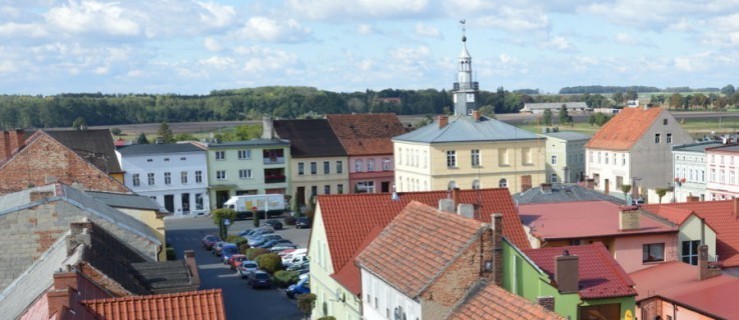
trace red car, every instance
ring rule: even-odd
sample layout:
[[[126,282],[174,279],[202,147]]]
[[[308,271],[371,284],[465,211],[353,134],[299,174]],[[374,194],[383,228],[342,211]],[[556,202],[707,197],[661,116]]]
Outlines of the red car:
[[[237,270],[237,268],[241,265],[243,261],[247,260],[245,255],[241,254],[234,254],[234,255],[230,257],[228,263],[230,266],[231,270]]]
[[[217,236],[209,234],[204,236],[201,242],[201,246],[206,250],[212,250],[214,244],[220,240]]]

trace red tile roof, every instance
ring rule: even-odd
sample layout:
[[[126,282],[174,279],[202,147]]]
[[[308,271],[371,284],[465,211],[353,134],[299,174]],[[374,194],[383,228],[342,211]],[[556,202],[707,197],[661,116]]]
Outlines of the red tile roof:
[[[359,269],[354,266],[354,257],[364,248],[363,243],[367,243],[375,238],[369,236],[376,227],[383,229],[413,200],[432,206],[437,207],[439,199],[451,197],[447,191],[430,191],[426,192],[418,192],[398,193],[398,200],[392,200],[390,194],[357,194],[335,195],[318,195],[317,200],[326,232],[326,236],[336,280],[351,292],[359,292],[361,288]],[[475,219],[482,222],[491,223],[491,214],[498,213],[503,214],[503,236],[520,248],[531,248],[509,192],[507,188],[493,188],[495,189],[459,190],[460,203],[478,204]]]
[[[359,295],[361,292],[361,272],[358,266],[354,263],[352,263],[356,258],[383,230],[384,228],[380,226],[376,226],[367,235],[364,240],[356,250],[355,255],[338,271],[331,275],[331,277],[355,295]]]
[[[632,280],[615,260],[602,243],[595,243],[587,245],[543,248],[522,250],[537,266],[549,275],[550,279],[554,280],[555,262],[555,257],[561,255],[566,248],[571,255],[579,256],[579,272],[580,296],[584,299],[593,299],[632,296],[637,294]]]
[[[464,217],[455,213],[443,212],[435,208],[413,200],[403,210],[359,255],[356,260],[360,267],[371,272],[412,299],[421,294],[426,287],[434,282],[441,273],[463,252],[469,250],[471,246],[489,226],[476,220]],[[480,248],[474,248],[478,253]]]
[[[617,236],[628,235],[678,232],[678,226],[647,214],[641,214],[640,228],[631,230],[619,230],[619,222],[620,206],[607,201],[580,201],[578,202],[547,203],[519,205],[519,212],[521,217],[528,226],[532,228],[531,233],[538,238],[544,240],[582,238],[606,236]]]
[[[603,126],[589,141],[585,146],[586,148],[616,150],[629,150],[644,134],[659,116],[664,109],[656,107],[647,109],[641,108],[624,108]]]
[[[716,245],[716,252],[722,267],[735,267],[739,266],[739,217],[735,213],[734,200],[727,200],[723,201],[706,201],[696,202],[674,203],[658,205],[646,205],[641,208],[662,216],[663,211],[669,212],[676,209],[689,210],[696,213],[700,218],[704,218],[706,222],[716,233],[717,240]]]
[[[455,309],[447,319],[452,320],[485,319],[513,320],[524,319],[555,320],[563,320],[565,318],[536,304],[529,301],[524,298],[509,292],[504,289],[493,284],[487,284],[486,286]]]
[[[390,138],[407,132],[396,115],[391,113],[384,113],[382,114],[341,114],[327,115],[326,117],[331,127],[349,156],[393,154],[393,144]]]
[[[729,297],[739,297],[739,278],[726,275],[720,275],[700,282],[698,267],[676,261],[672,261],[634,272],[630,274],[639,293],[637,301],[643,300],[651,297],[658,296],[674,301],[694,310],[727,319],[739,319],[739,303],[728,303]]]
[[[88,309],[98,314],[101,318],[110,320],[127,319],[167,320],[174,319],[189,319],[206,320],[213,319],[222,320],[226,319],[221,288],[220,289],[206,290],[167,294],[140,296],[133,296],[118,298],[90,300],[83,300]]]

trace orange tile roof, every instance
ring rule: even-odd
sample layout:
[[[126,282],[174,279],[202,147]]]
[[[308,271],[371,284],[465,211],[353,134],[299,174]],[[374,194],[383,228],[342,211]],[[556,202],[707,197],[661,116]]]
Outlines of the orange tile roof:
[[[355,295],[359,295],[361,292],[361,272],[358,266],[354,263],[352,263],[356,258],[383,230],[384,228],[378,225],[374,227],[372,231],[365,237],[365,239],[356,250],[355,254],[340,270],[329,276],[331,277]]]
[[[467,218],[455,213],[443,212],[435,208],[413,200],[403,210],[361,253],[356,260],[360,267],[371,272],[412,299],[419,295],[463,252],[467,251],[474,241],[479,240],[481,234],[490,227],[476,220]]]
[[[664,109],[657,107],[645,109],[643,108],[624,108],[603,126],[589,141],[585,146],[586,148],[615,150],[629,150],[644,134],[659,116]]]
[[[184,319],[211,320],[209,319],[225,320],[226,318],[221,289],[213,289],[178,293],[140,296],[132,296],[119,298],[88,300],[83,301],[87,308],[97,314],[101,318],[111,320],[136,319],[159,320]]]
[[[701,218],[705,219],[706,223],[716,232],[716,252],[722,267],[739,267],[739,217],[735,213],[734,200],[725,200],[723,201],[706,201],[663,204],[653,204],[641,206],[643,209],[654,213],[660,215],[666,210],[682,209],[694,212]]]
[[[504,289],[493,284],[487,284],[473,296],[469,298],[456,308],[447,319],[452,320],[485,319],[513,320],[524,319],[557,320],[564,320],[565,318],[539,305],[529,301],[524,298],[509,292]]]
[[[522,250],[538,267],[548,274],[550,278],[554,281],[555,257],[561,255],[566,248],[570,254],[579,256],[579,272],[580,296],[585,299],[595,299],[630,296],[635,296],[638,292],[633,288],[634,284],[629,276],[614,259],[602,243],[576,246],[552,247]]]
[[[376,155],[393,153],[393,144],[390,138],[407,132],[396,115],[391,113],[383,113],[381,114],[341,114],[327,115],[326,118],[337,137],[349,156]]]

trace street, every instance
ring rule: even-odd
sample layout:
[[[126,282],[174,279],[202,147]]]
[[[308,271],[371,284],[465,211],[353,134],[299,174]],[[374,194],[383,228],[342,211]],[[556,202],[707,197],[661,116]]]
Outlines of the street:
[[[183,257],[183,251],[190,249],[194,250],[201,280],[201,289],[211,289],[218,288],[222,289],[227,319],[301,319],[302,314],[297,307],[295,300],[291,300],[286,297],[282,289],[251,289],[245,280],[240,279],[235,272],[226,265],[220,262],[219,258],[201,248],[200,241],[205,234],[217,234],[217,229],[210,218],[205,216],[199,216],[191,218],[171,219],[166,220],[166,231],[167,243],[174,248],[178,258]],[[310,229],[297,230],[292,226],[286,226],[285,230],[275,232],[303,247],[306,246]],[[235,234],[239,231],[253,226],[251,220],[236,221],[229,230],[229,234]]]

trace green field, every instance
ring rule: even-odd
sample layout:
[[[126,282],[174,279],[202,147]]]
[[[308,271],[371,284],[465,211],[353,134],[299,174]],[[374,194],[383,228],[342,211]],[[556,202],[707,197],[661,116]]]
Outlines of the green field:
[[[677,119],[681,124],[681,126],[695,137],[699,138],[712,133],[721,134],[734,134],[739,132],[739,119],[733,118],[729,118],[725,119],[721,118],[708,120],[706,119],[682,119],[678,117]],[[562,126],[555,123],[552,127],[559,127],[559,131],[573,131],[593,135],[601,128],[596,125],[591,125],[586,122],[579,122],[571,126],[567,125]],[[533,124],[522,124],[516,126],[535,133],[542,133],[542,129],[547,126]]]

